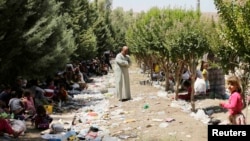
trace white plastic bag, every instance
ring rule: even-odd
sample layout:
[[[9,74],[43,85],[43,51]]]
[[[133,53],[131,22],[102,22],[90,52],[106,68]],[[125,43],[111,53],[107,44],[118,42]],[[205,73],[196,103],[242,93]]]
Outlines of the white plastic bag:
[[[13,120],[11,123],[12,129],[17,132],[21,132],[22,130],[23,134],[25,132],[27,128],[25,122],[26,121],[18,120]]]
[[[55,133],[59,133],[64,131],[64,125],[60,123],[53,123],[51,126],[53,132]]]
[[[205,79],[197,78],[194,84],[195,95],[196,94],[206,94],[206,84],[204,80]]]

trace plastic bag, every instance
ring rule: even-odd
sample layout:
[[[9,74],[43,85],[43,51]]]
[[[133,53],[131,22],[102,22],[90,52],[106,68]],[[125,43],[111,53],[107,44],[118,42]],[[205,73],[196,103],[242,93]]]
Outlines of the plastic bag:
[[[64,131],[64,125],[60,123],[53,123],[51,126],[53,132],[55,133],[59,133]]]
[[[201,93],[205,94],[206,92],[206,82],[203,80],[205,79],[197,78],[194,84],[194,89],[196,94],[201,94]]]
[[[27,128],[25,122],[26,121],[18,120],[13,120],[11,123],[12,129],[17,132],[21,132],[22,130],[23,134],[25,132]]]

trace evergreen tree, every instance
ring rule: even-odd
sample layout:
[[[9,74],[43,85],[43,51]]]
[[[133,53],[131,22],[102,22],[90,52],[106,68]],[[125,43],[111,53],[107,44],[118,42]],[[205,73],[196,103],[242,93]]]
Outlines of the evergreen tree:
[[[0,71],[1,75],[0,79],[6,82],[6,80],[13,81],[16,76],[21,75],[27,78],[43,78],[54,74],[59,69],[63,69],[65,64],[68,62],[68,58],[75,49],[74,38],[71,30],[66,28],[63,16],[59,14],[61,3],[58,3],[54,0],[21,0],[23,1],[15,0],[9,0],[1,3],[1,25],[0,29],[1,37],[0,41],[1,63],[1,67]]]
[[[97,56],[101,56],[102,55],[104,51],[109,50],[113,50],[114,46],[113,47],[114,40],[111,33],[111,26],[112,26],[109,19],[111,7],[111,3],[112,4],[110,0],[102,0],[97,4],[98,6],[98,14],[99,16],[97,21],[95,24],[94,28],[94,32],[96,36],[97,40]]]
[[[63,3],[62,9],[61,11],[63,15],[67,17],[67,22],[66,20],[67,28],[72,29],[73,29],[73,33],[75,38],[75,43],[77,44],[77,48],[74,53],[71,57],[73,57],[71,59],[77,60],[88,59],[93,57],[97,54],[96,51],[96,39],[95,35],[93,31],[93,26],[97,18],[97,14],[96,12],[95,5],[87,0],[74,0],[70,1],[66,0],[61,0]]]

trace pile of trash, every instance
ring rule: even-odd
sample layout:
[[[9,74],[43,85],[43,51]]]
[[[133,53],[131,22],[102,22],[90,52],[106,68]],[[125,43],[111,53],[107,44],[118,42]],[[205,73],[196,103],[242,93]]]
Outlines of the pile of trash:
[[[89,86],[87,90],[84,90],[77,94],[73,95],[73,101],[69,103],[63,103],[60,108],[62,111],[69,111],[70,108],[75,113],[70,113],[66,116],[62,117],[55,112],[51,116],[55,119],[59,119],[51,124],[50,129],[42,133],[41,138],[45,140],[52,141],[78,141],[82,140],[95,141],[118,141],[121,139],[108,135],[110,134],[106,123],[109,118],[108,114],[109,106],[109,101],[107,97],[113,96],[115,88],[114,87],[114,77],[112,73],[101,77],[93,77],[93,83],[89,83]]]

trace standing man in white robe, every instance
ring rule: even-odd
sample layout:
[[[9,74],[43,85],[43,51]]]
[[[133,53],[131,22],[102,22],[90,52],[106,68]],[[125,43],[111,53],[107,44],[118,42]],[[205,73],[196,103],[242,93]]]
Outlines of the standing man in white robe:
[[[116,89],[116,93],[119,100],[125,102],[123,101],[131,100],[130,83],[128,67],[129,68],[131,64],[130,56],[129,58],[128,52],[128,48],[127,46],[123,46],[121,51],[122,52],[118,53],[115,59],[115,71]]]

